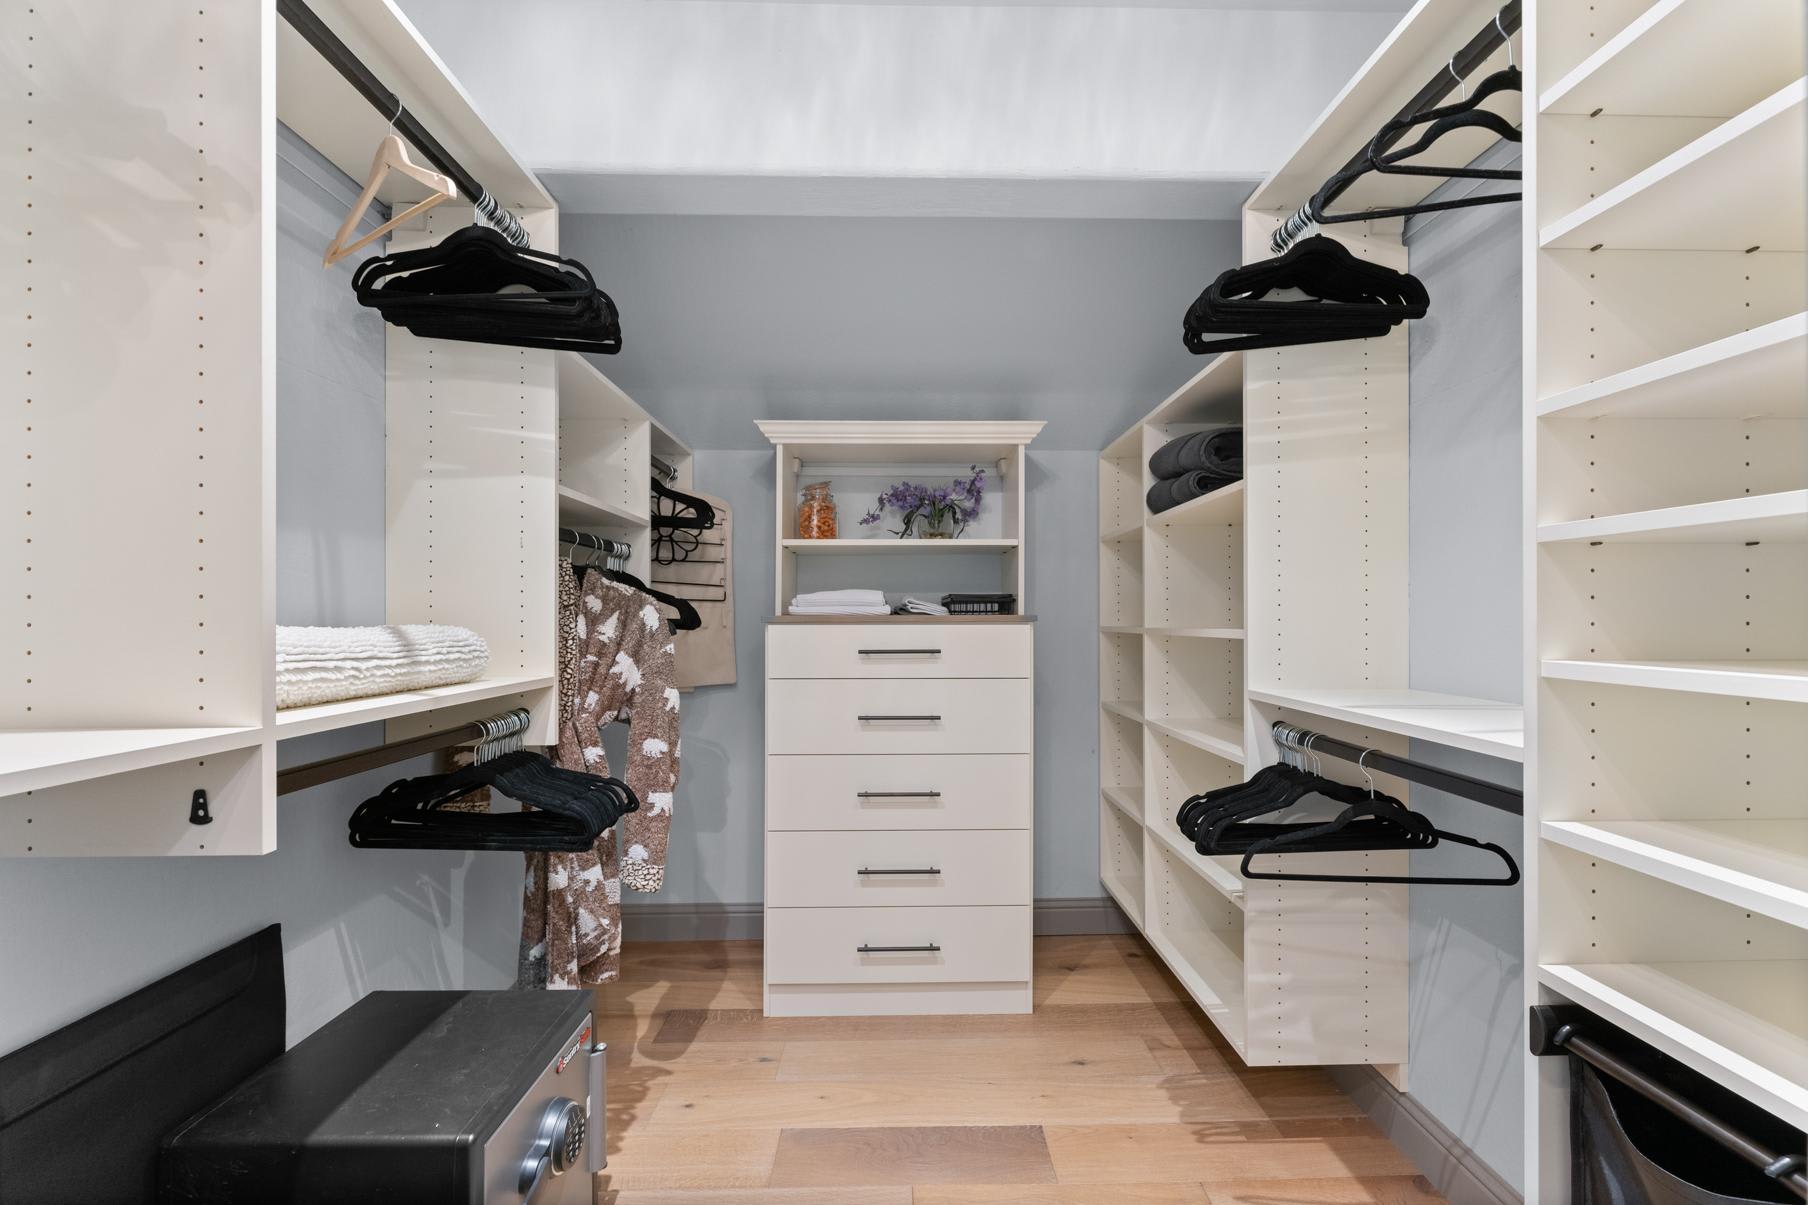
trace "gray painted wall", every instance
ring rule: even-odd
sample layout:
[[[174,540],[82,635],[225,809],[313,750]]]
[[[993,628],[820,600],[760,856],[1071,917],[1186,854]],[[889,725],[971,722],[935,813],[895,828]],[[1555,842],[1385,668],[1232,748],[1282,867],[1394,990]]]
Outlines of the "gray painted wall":
[[[278,852],[265,857],[14,860],[0,874],[0,965],[24,971],[0,976],[0,1050],[13,1049],[274,920],[284,925],[290,1042],[303,1037],[373,988],[500,987],[513,981],[519,914],[519,855],[353,851],[345,841],[345,822],[356,803],[395,777],[424,770],[425,762],[406,764],[285,797],[279,803]],[[347,282],[357,259],[323,272],[319,256],[358,189],[284,131],[278,178],[278,615],[283,623],[372,623],[383,621],[383,330],[375,313],[356,307]],[[286,743],[283,761],[303,762],[382,739],[380,726]]]
[[[684,703],[685,758],[661,903],[747,904],[762,898],[763,620],[772,612],[773,459],[755,418],[1000,418],[1048,421],[1029,455],[1030,598],[1037,617],[1036,762],[1036,895],[1097,898],[1096,451],[1199,368],[1178,339],[1184,307],[1238,252],[1234,223],[963,219],[811,219],[577,216],[562,223],[561,250],[586,262],[622,308],[626,350],[599,363],[620,385],[699,450],[694,466],[697,487],[723,497],[735,510],[738,683],[691,692]],[[856,513],[862,499],[840,498],[844,516]]]
[[[1520,211],[1516,205],[1449,211],[1408,229],[1411,270],[1424,281],[1432,299],[1429,315],[1412,326],[1410,357],[1410,684],[1415,688],[1512,701],[1522,695],[1520,410]],[[1495,1170],[1523,1192],[1521,1052],[1523,1048],[1521,889],[1426,886],[1411,889],[1410,1094]],[[1522,843],[1519,817],[1437,792],[1415,788],[1412,802],[1442,827],[1497,843],[1519,857]],[[1414,741],[1411,756],[1478,777],[1519,786],[1521,766]],[[1461,873],[1486,861],[1482,854],[1440,852],[1413,856],[1416,872]]]

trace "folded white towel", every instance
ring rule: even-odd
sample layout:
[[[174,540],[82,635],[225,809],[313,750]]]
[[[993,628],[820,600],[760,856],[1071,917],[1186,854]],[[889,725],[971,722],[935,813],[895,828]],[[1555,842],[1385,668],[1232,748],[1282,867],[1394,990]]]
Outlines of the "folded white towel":
[[[891,614],[891,607],[881,604],[876,606],[856,605],[830,605],[802,606],[794,604],[787,610],[794,615],[873,615],[882,616]]]
[[[947,616],[951,613],[948,608],[935,602],[914,597],[908,596],[903,600],[902,607],[906,612],[916,614],[934,616]]]
[[[375,627],[278,627],[276,635],[276,706],[288,708],[460,683],[481,677],[489,663],[489,651],[483,639],[469,629],[446,625],[403,625]]]
[[[880,590],[848,589],[846,590],[833,590],[799,594],[792,601],[793,605],[813,605],[843,603],[863,605],[877,605],[885,603],[885,594]]]

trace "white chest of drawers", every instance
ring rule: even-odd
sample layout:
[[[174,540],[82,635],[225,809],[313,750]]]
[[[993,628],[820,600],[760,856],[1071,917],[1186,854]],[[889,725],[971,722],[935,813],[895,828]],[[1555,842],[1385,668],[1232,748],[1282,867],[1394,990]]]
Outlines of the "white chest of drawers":
[[[1031,622],[819,624],[778,622],[767,628],[766,766],[765,1011],[772,1016],[1029,1012],[1031,1008],[1033,631]]]

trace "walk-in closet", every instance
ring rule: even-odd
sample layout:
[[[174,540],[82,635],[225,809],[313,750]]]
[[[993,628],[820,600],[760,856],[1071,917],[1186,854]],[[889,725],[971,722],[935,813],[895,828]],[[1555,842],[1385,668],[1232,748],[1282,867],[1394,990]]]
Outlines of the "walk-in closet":
[[[1800,0],[936,0],[240,0],[180,8],[122,0],[9,0],[0,28],[0,264],[0,535],[0,1205],[221,1205],[340,1201],[630,1205],[1667,1205],[1808,1201],[1808,13]]]

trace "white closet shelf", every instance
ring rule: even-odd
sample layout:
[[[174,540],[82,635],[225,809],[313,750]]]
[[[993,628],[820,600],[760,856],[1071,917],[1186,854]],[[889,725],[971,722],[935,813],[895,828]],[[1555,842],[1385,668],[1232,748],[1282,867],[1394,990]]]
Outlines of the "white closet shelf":
[[[1808,1127],[1808,1011],[1801,1006],[1808,997],[1808,961],[1727,961],[1543,965],[1539,974],[1544,985],[1586,1007],[1796,1127]]]
[[[1152,627],[1145,630],[1150,634],[1156,636],[1209,639],[1240,640],[1245,638],[1245,629],[1226,627]]]
[[[633,422],[646,421],[645,411],[582,354],[562,350],[556,354],[561,416],[567,418],[590,419],[610,419]]]
[[[1100,633],[1111,635],[1140,635],[1150,630],[1140,626],[1128,625],[1100,625]]]
[[[1808,819],[1694,820],[1646,820],[1620,821],[1543,821],[1540,831],[1547,840],[1719,900],[1808,929]]]
[[[1285,690],[1251,689],[1248,696],[1253,700],[1312,715],[1513,761],[1524,760],[1524,714],[1521,706],[1505,702],[1415,690],[1290,688]]]
[[[1808,99],[1808,79],[1798,79],[1655,164],[1541,230],[1539,243],[1546,248],[1664,249],[1802,251],[1806,246],[1803,217],[1808,205],[1805,104]]]
[[[1241,421],[1243,380],[1241,352],[1217,354],[1198,372],[1158,406],[1118,442],[1122,443],[1143,426],[1211,422],[1237,423]],[[1126,452],[1141,457],[1140,444],[1135,444]]]
[[[1101,791],[1103,797],[1134,823],[1141,825],[1141,786],[1129,788],[1103,787]]]
[[[0,797],[143,769],[258,745],[262,739],[262,727],[13,730],[0,733]]]
[[[1150,525],[1160,527],[1197,526],[1223,526],[1241,524],[1243,516],[1244,483],[1239,481],[1190,500],[1166,511],[1150,516]]]
[[[1141,900],[1139,894],[1117,881],[1109,874],[1101,872],[1100,883],[1131,919],[1140,926],[1142,922]]]
[[[1618,661],[1574,659],[1547,659],[1541,663],[1544,678],[1789,702],[1808,702],[1808,661]]]
[[[1101,532],[1101,542],[1108,543],[1122,542],[1133,538],[1141,534],[1144,529],[1144,524],[1140,522],[1136,524]]]
[[[1147,826],[1151,836],[1167,847],[1176,859],[1239,909],[1245,908],[1246,883],[1237,870],[1241,860],[1240,855],[1203,856],[1179,834],[1164,824]]]
[[[1808,413],[1808,313],[1799,313],[1543,398],[1538,405],[1540,417],[1579,418],[1622,417],[1643,418],[1710,418],[1801,417]]]
[[[1609,542],[1622,543],[1727,543],[1760,542],[1801,543],[1808,541],[1808,490],[1796,490],[1543,525],[1537,529],[1539,543]]]
[[[627,525],[646,526],[650,520],[646,511],[638,512],[588,495],[564,485],[559,485],[558,491],[560,523],[564,525],[577,527]]]
[[[500,676],[452,685],[286,709],[275,712],[275,734],[281,739],[337,729],[353,725],[408,716],[451,706],[543,690],[554,686],[552,676]]]
[[[1210,717],[1151,717],[1146,722],[1149,727],[1167,736],[1240,765],[1244,764],[1245,757],[1242,738],[1242,726],[1240,722]]]
[[[1107,711],[1140,724],[1144,722],[1144,714],[1140,704],[1128,701],[1119,701],[1107,700],[1101,702],[1101,707]]]
[[[1801,0],[1739,0],[1737,19],[1732,18],[1724,0],[1659,0],[1541,95],[1540,108],[1543,113],[1684,116],[1729,117],[1749,105],[1752,80],[1782,82],[1799,73],[1803,31]]]
[[[1151,923],[1144,933],[1145,937],[1240,1056],[1247,1050],[1246,1026],[1247,1016],[1243,978],[1244,966],[1239,953],[1228,946],[1211,929],[1199,928],[1180,933],[1170,933]]]
[[[998,555],[1017,550],[1022,544],[1017,539],[985,538],[936,540],[930,539],[902,539],[888,537],[867,539],[786,539],[779,542],[784,551],[807,555],[870,554],[906,556],[916,554],[989,554]]]

